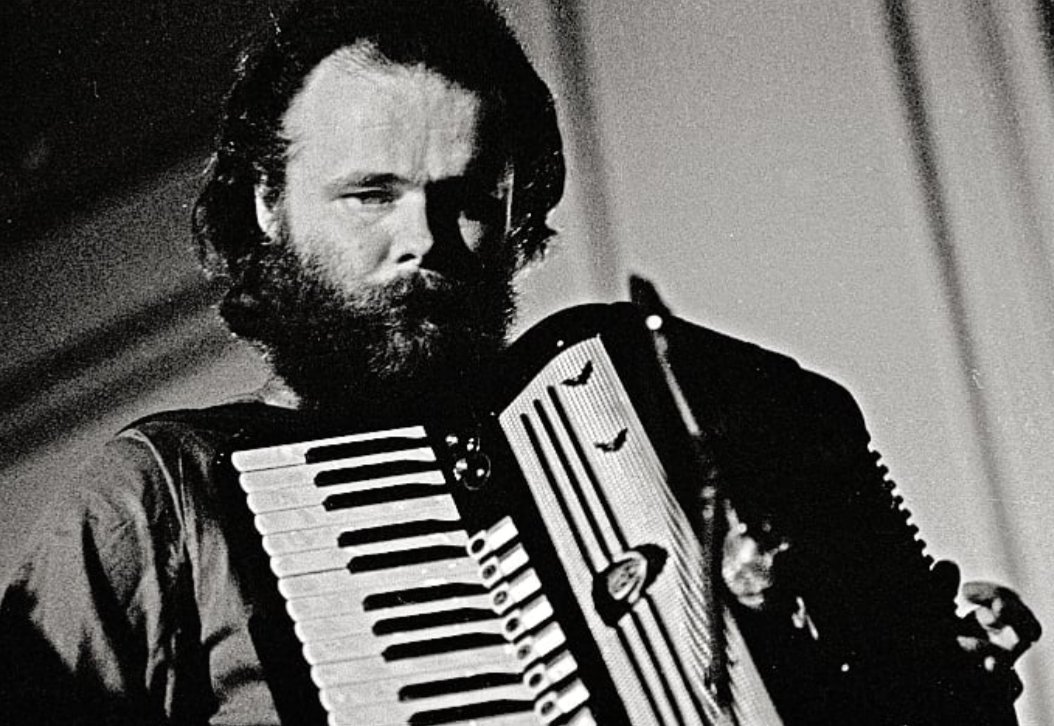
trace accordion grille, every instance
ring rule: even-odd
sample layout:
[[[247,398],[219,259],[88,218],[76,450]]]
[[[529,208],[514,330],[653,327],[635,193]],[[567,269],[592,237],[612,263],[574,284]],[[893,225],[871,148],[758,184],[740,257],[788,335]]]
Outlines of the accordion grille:
[[[713,627],[708,621],[701,548],[682,509],[669,488],[667,475],[599,337],[573,345],[552,360],[501,415],[500,423],[538,505],[573,592],[633,724],[775,724],[780,723],[731,617],[725,617],[732,714],[721,708],[706,684]],[[596,606],[595,583],[604,581],[605,574],[624,570],[639,551],[664,553],[660,570],[615,622],[607,622]]]

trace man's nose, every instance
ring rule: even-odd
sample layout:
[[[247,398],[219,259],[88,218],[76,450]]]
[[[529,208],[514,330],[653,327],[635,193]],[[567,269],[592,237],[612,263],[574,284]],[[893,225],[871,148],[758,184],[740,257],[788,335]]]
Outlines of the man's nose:
[[[420,268],[423,260],[436,243],[429,217],[427,199],[424,190],[416,190],[405,194],[401,205],[399,225],[393,239],[390,257],[400,269]]]
[[[454,279],[468,281],[477,278],[482,271],[481,262],[464,241],[459,224],[460,209],[458,196],[441,184],[433,184],[421,191],[415,191],[407,194],[401,220],[400,232],[393,243],[392,256],[400,273],[421,269],[426,269]]]

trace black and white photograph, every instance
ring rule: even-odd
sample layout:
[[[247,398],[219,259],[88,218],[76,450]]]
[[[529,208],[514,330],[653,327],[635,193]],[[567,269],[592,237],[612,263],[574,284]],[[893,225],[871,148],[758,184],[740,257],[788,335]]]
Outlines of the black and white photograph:
[[[1054,722],[1054,593],[1048,568],[1054,545],[1054,4],[1049,0],[172,0],[7,0],[0,9],[0,724],[27,726],[1043,726]]]

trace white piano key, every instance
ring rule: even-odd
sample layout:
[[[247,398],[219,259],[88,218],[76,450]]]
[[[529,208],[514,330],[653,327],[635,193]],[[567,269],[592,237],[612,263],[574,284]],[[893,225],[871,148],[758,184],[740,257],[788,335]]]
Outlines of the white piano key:
[[[371,638],[360,635],[302,644],[302,652],[305,660],[312,668],[312,678],[317,686],[321,687],[366,679],[371,672],[374,678],[381,678],[386,672],[386,663],[370,645]]]
[[[518,544],[502,555],[488,557],[479,563],[479,571],[483,582],[487,587],[492,587],[498,582],[515,574],[529,563],[529,557],[522,545]]]
[[[567,722],[567,726],[597,726],[597,723],[593,717],[592,712],[588,709],[582,709],[572,717],[570,721]],[[453,724],[448,726],[454,726]]]
[[[490,593],[490,600],[492,608],[499,614],[503,614],[511,608],[529,599],[537,592],[541,590],[541,583],[533,568],[527,568],[510,580],[499,582],[492,587]]]
[[[306,551],[271,557],[270,562],[272,572],[280,578],[294,575],[345,568],[352,558],[367,555],[389,553],[429,546],[451,546],[464,548],[467,538],[464,532],[448,532],[422,535],[345,547],[339,547],[334,539],[332,548]]]
[[[525,713],[523,714],[509,714],[492,717],[452,721],[446,722],[443,726],[539,726],[538,716],[533,713]],[[327,723],[331,726],[362,726],[361,722],[355,719],[354,715],[339,714],[329,716]],[[595,721],[579,721],[577,713],[567,726],[596,726]],[[406,726],[406,721],[386,721],[382,723],[371,724],[368,726]]]
[[[426,438],[425,429],[421,426],[409,427],[348,435],[247,450],[236,452],[232,455],[232,462],[236,469],[242,472],[276,467],[300,465],[306,463],[305,454],[310,450],[328,446],[389,438]]]
[[[316,476],[323,472],[347,468],[351,468],[402,461],[410,461],[430,463],[435,461],[435,454],[431,448],[422,447],[403,451],[387,452],[363,456],[274,469],[265,469],[243,473],[239,478],[240,485],[246,493],[270,489],[291,487],[307,484],[314,484]]]
[[[273,557],[295,553],[336,547],[341,535],[364,528],[344,525],[333,525],[311,529],[279,533],[262,537],[265,552]],[[407,524],[416,521],[431,520],[455,525],[459,524],[457,517],[442,516],[448,513],[443,511],[435,514],[430,512],[416,513],[412,520],[407,518],[396,520],[391,524]],[[384,526],[372,524],[371,526]]]
[[[470,583],[477,582],[476,563],[466,556],[424,564],[411,565],[368,572],[350,573],[345,569],[293,576],[281,579],[278,584],[281,594],[288,599],[351,590],[366,594],[410,587],[425,587],[459,582]]]
[[[270,567],[273,573],[280,578],[313,573],[319,573],[330,571],[345,570],[349,560],[348,556],[335,544],[333,548],[327,549],[315,550],[270,558]]]
[[[514,647],[518,659],[525,663],[534,661],[545,657],[563,647],[567,641],[562,629],[556,621],[549,623],[539,630],[537,634],[526,636],[516,643]]]
[[[548,692],[539,699],[536,709],[545,724],[551,723],[560,717],[573,712],[589,700],[589,693],[580,680],[577,679],[561,690]]]
[[[517,679],[517,684],[522,683],[522,676],[516,668],[514,663],[510,661],[504,668],[494,663],[485,667],[464,665],[451,669],[418,674],[410,677],[388,678],[353,683],[321,689],[320,699],[324,708],[329,712],[347,710],[354,707],[381,702],[395,702],[400,700],[400,691],[412,686],[452,680],[466,679],[485,674],[500,675]]]
[[[492,645],[393,661],[386,661],[378,655],[357,656],[356,652],[363,644],[361,638],[349,638],[338,642],[332,641],[322,649],[320,644],[314,644],[309,648],[305,647],[305,657],[310,663],[315,656],[337,656],[324,658],[311,667],[311,677],[316,686],[323,688],[389,678],[416,678],[423,674],[462,668],[502,667],[510,663],[511,651],[508,645]]]
[[[541,597],[532,601],[522,608],[517,608],[508,612],[504,616],[504,627],[503,631],[506,637],[511,640],[517,639],[524,633],[537,627],[552,617],[554,613],[552,607],[547,598]]]
[[[495,551],[499,549],[504,545],[518,538],[519,534],[515,525],[510,517],[504,517],[489,529],[473,534],[469,549],[472,556],[478,560],[482,560]]]
[[[524,681],[533,692],[540,693],[555,684],[577,673],[578,669],[577,663],[569,651],[562,651],[548,662],[540,662],[531,667],[524,675]]]
[[[541,582],[533,568],[528,568],[507,583],[510,603],[521,603],[526,601],[536,593],[541,590]]]
[[[254,521],[257,531],[264,536],[285,532],[293,532],[337,525],[345,525],[350,529],[364,528],[398,523],[408,518],[417,519],[433,515],[443,518],[457,517],[456,506],[449,494],[442,493],[435,496],[374,504],[344,509],[327,510],[320,506],[305,507],[300,509],[283,510],[256,515]]]
[[[367,617],[362,607],[362,594],[354,591],[346,591],[320,595],[294,598],[286,600],[286,610],[294,622],[333,615],[357,613],[362,617]]]
[[[475,634],[501,635],[503,625],[500,620],[495,619],[423,628],[387,634],[373,634],[369,626],[360,619],[350,615],[343,615],[299,622],[295,626],[295,632],[301,643],[305,644],[354,637],[362,637],[369,640],[369,646],[362,652],[379,653],[390,646],[421,641]]]
[[[303,482],[287,488],[262,490],[250,492],[246,497],[250,509],[254,514],[310,506],[321,506],[326,499],[335,495],[367,491],[410,484],[428,484],[440,489],[447,484],[442,473],[439,469],[432,471],[401,475],[333,485],[317,486],[312,482]]]
[[[538,726],[538,717],[533,713],[521,713],[496,716],[488,718],[476,718],[469,720],[461,720],[449,722],[443,726]],[[578,724],[570,724],[567,726],[581,726]]]
[[[436,497],[421,499],[422,506],[419,511],[416,507],[410,516],[403,506],[397,515],[381,521],[372,520],[367,523],[357,522],[278,533],[263,536],[264,551],[271,556],[277,556],[306,551],[336,547],[341,534],[361,529],[430,520],[455,524],[459,524],[456,509],[448,498]]]
[[[287,601],[286,608],[292,619],[297,622],[338,615],[354,615],[361,619],[365,627],[369,627],[378,620],[396,617],[406,617],[459,608],[470,608],[485,609],[489,608],[489,596],[485,593],[441,599],[427,602],[411,603],[367,611],[363,607],[363,599],[360,592],[346,592],[319,596],[298,598]]]
[[[490,701],[507,700],[526,700],[528,706],[533,702],[528,692],[526,696],[522,683],[510,686],[501,686],[462,693],[450,694],[426,699],[388,703],[377,703],[332,711],[330,715],[342,719],[346,717],[357,718],[356,725],[373,724],[395,717],[396,721],[403,719],[408,723],[413,715],[427,711],[461,707]]]

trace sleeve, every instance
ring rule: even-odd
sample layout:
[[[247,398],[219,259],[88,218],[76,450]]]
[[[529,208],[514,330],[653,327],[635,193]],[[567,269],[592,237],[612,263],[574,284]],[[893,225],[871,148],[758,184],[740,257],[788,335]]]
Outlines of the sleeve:
[[[26,555],[6,586],[0,604],[0,722],[8,724],[147,724],[164,722],[175,639],[166,604],[180,568],[178,522],[165,471],[144,443],[123,437],[110,442],[61,497],[38,526]]]

